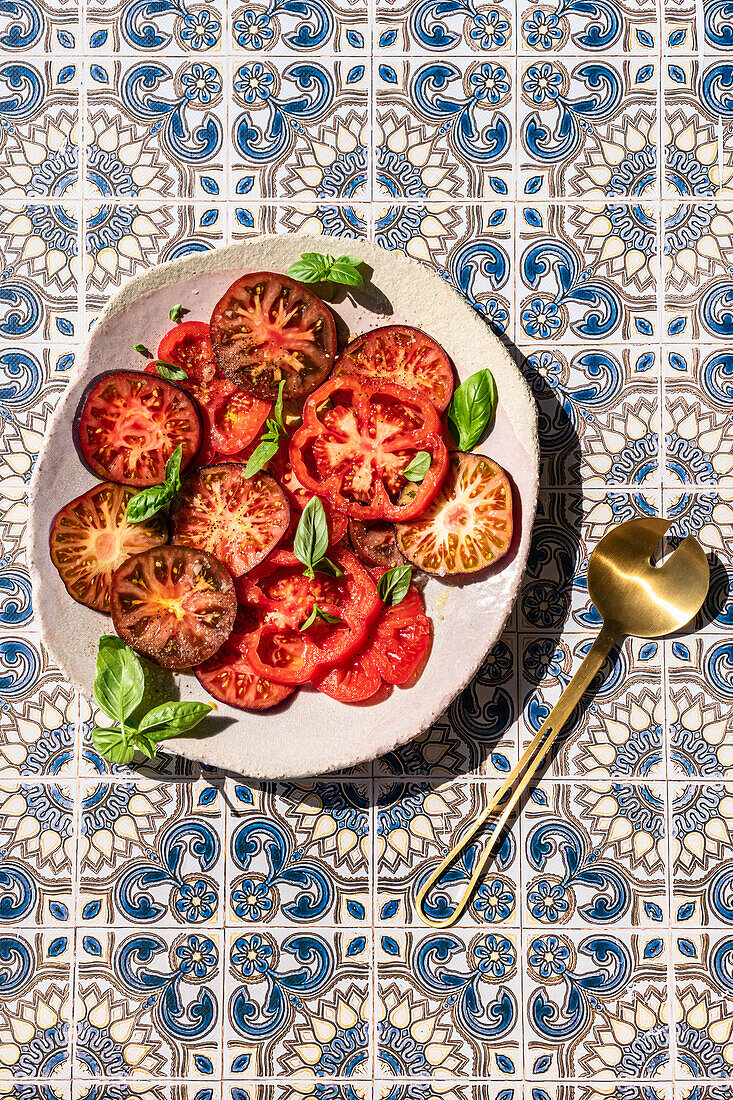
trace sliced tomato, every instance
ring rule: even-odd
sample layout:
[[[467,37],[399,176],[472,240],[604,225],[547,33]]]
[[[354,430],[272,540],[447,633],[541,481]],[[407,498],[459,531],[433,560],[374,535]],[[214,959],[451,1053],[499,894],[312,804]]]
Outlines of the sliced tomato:
[[[198,469],[187,479],[171,509],[172,543],[204,549],[219,558],[236,578],[266,558],[289,529],[290,509],[284,492],[273,478],[261,472],[248,479],[245,475],[243,464],[223,463]]]
[[[348,525],[350,541],[359,558],[369,566],[380,566],[388,568],[404,564],[404,560],[396,544],[394,525],[386,521],[376,520],[366,522],[350,519]]]
[[[126,506],[137,490],[105,481],[68,503],[55,517],[50,532],[50,555],[67,590],[75,601],[107,614],[110,608],[110,584],[113,571],[130,556],[167,542],[168,533],[165,519],[160,512],[142,523],[129,523],[126,517]]]
[[[187,468],[196,456],[202,441],[202,425],[196,406],[188,394],[166,380],[143,372],[121,371],[102,375],[89,390],[77,421],[78,438],[84,461],[96,475],[106,480],[140,488],[162,482],[166,463],[179,444],[183,447],[182,469]]]
[[[289,684],[305,683],[325,667],[348,657],[359,648],[381,606],[375,583],[369,574],[349,551],[336,547],[331,558],[343,574],[337,578],[317,571],[313,579],[306,578],[302,566],[291,553],[277,551],[262,565],[238,582],[239,605],[256,620],[257,626],[252,632],[246,654],[255,672],[266,679]],[[341,620],[335,624],[325,622],[318,618],[305,630],[300,630],[315,606]]]
[[[440,414],[449,404],[454,388],[453,370],[448,356],[436,341],[419,329],[403,325],[394,325],[374,329],[351,341],[337,359],[333,371],[334,375],[354,375],[376,382],[393,382],[408,389],[416,391],[430,399]]]
[[[347,660],[326,670],[323,674],[313,679],[313,683],[317,690],[340,702],[351,704],[365,701],[376,695],[381,689],[383,680],[375,662],[368,650],[360,650]]]
[[[160,546],[129,558],[114,573],[111,586],[111,615],[116,633],[131,647],[164,667],[175,669],[192,667],[210,658],[226,640],[231,632],[237,612],[236,589],[224,565],[209,553],[180,546]]]
[[[362,520],[411,518],[421,513],[437,493],[447,468],[447,451],[441,436],[441,422],[435,408],[427,398],[392,383],[368,383],[354,377],[344,376],[330,379],[306,400],[303,412],[303,425],[294,433],[290,446],[290,461],[299,482],[348,516]],[[427,451],[431,457],[431,465],[423,481],[414,487],[416,493],[403,503],[400,495],[407,482],[402,473],[419,451]]]
[[[289,460],[288,449],[284,441],[270,466],[272,473],[287,495],[291,508],[291,526],[288,535],[294,536],[300,516],[305,507],[315,494],[304,486],[298,479]],[[332,508],[327,501],[322,501],[329,531],[329,545],[333,546],[342,540],[346,534],[348,521],[346,516]]]
[[[286,276],[264,271],[246,274],[232,284],[214,308],[210,323],[210,338],[217,364],[224,375],[255,397],[270,401],[276,400],[280,381],[285,379],[284,398],[302,397],[312,392],[331,371],[337,348],[337,339],[334,319],[328,307],[306,286]]]
[[[158,347],[158,358],[164,362],[173,364],[186,371],[187,379],[181,384],[198,398],[197,386],[201,387],[214,380],[218,373],[209,338],[209,327],[206,322],[196,321],[187,321],[175,326],[164,335]],[[155,373],[155,366],[152,362],[145,369]]]
[[[235,455],[254,441],[271,410],[271,402],[258,399],[224,380],[219,391],[209,405],[209,427],[212,444],[217,452],[224,455]]]
[[[495,564],[509,549],[513,531],[511,487],[506,474],[499,465],[483,455],[473,453],[453,452],[450,456],[449,470],[441,489],[431,504],[414,520],[396,525],[397,544],[405,557],[423,571],[441,576],[474,573]],[[414,488],[410,485],[403,491],[403,497],[408,505]]]
[[[370,653],[378,670],[386,683],[401,684],[409,680],[422,661],[430,643],[431,635],[430,621],[425,614],[423,598],[415,585],[411,583],[408,593],[397,606],[385,606],[370,637]],[[372,573],[378,581],[384,569]]]
[[[207,692],[216,699],[235,708],[246,710],[264,710],[275,706],[293,693],[295,687],[270,681],[257,675],[244,653],[248,640],[247,635],[233,633],[215,655],[193,670],[196,677]]]

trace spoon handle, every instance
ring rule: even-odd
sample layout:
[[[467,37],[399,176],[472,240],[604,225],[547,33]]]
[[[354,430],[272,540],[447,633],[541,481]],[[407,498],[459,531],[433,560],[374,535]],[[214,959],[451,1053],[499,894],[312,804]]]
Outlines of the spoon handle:
[[[522,755],[514,769],[494,794],[489,806],[482,812],[452,850],[430,875],[418,892],[416,900],[416,911],[423,922],[433,927],[444,928],[453,924],[464,911],[489,859],[497,846],[507,822],[538,768],[620,636],[616,630],[604,624],[583,661],[567,685],[560,698]],[[498,817],[476,863],[465,891],[449,915],[435,918],[426,913],[426,898],[450,866],[468,846],[490,817],[498,812]],[[510,790],[510,797],[503,801]]]

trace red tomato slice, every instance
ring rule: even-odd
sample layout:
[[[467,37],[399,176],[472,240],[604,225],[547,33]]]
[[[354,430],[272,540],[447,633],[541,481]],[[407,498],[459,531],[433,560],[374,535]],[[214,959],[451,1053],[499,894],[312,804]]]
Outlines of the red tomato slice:
[[[164,667],[175,669],[192,667],[210,658],[227,639],[232,629],[237,611],[237,602],[234,584],[225,567],[213,555],[186,547],[160,546],[129,558],[115,571],[112,579],[110,604],[113,624],[118,635],[131,647]]]
[[[344,575],[338,578],[317,572],[312,580],[304,575],[302,566],[291,553],[277,551],[264,563],[238,583],[239,605],[256,618],[258,625],[251,635],[246,653],[255,673],[277,682],[292,684],[304,683],[326,666],[345,659],[358,649],[381,605],[373,579],[350,552],[337,547],[332,553],[332,559]],[[312,612],[315,603],[322,610],[339,617],[340,623],[330,624],[318,619],[304,632],[300,628]]]
[[[363,702],[377,694],[382,686],[382,678],[374,660],[368,651],[360,650],[346,661],[329,669],[319,677],[313,679],[314,686],[321,692],[340,702],[347,703]]]
[[[394,525],[385,521],[377,520],[366,522],[350,519],[348,525],[350,541],[359,558],[369,566],[387,568],[404,564],[404,560],[396,544]]]
[[[247,645],[248,635],[233,633],[212,658],[193,669],[195,675],[206,691],[216,699],[233,707],[245,710],[264,710],[275,706],[294,692],[294,687],[267,680],[257,675],[243,652]]]
[[[271,402],[258,400],[224,379],[219,383],[219,391],[213,396],[208,408],[208,417],[211,442],[217,452],[224,455],[235,455],[254,441],[271,410]]]
[[[312,291],[300,283],[283,275],[261,271],[245,275],[232,284],[213,310],[210,323],[210,339],[219,368],[225,376],[255,397],[270,401],[276,400],[280,380],[285,379],[284,398],[304,397],[314,390],[331,370],[337,348],[335,321],[329,309]]]
[[[288,448],[283,442],[270,467],[272,473],[287,495],[291,508],[291,524],[288,536],[294,536],[300,516],[305,507],[315,494],[310,490],[305,488],[296,476],[289,460]],[[329,531],[329,545],[333,546],[345,537],[348,521],[345,515],[333,509],[327,501],[322,501]]]
[[[437,342],[420,330],[409,326],[395,325],[374,329],[352,340],[337,359],[333,371],[334,375],[355,375],[374,382],[393,382],[408,389],[417,391],[427,397],[441,414],[447,408],[453,392],[454,384],[452,367],[449,358]]]
[[[177,325],[164,335],[158,347],[158,358],[164,362],[171,363],[186,371],[187,379],[181,385],[198,398],[195,386],[213,381],[218,373],[209,338],[209,328],[207,322],[195,321],[187,321]],[[155,372],[154,364],[150,363],[146,369]]]
[[[409,680],[422,661],[431,640],[431,622],[424,613],[424,604],[421,593],[412,583],[406,596],[397,606],[385,606],[370,637],[370,654],[385,683],[401,684]],[[384,570],[373,571],[373,576],[378,580]]]
[[[250,478],[245,477],[244,466],[232,462],[198,469],[184,484],[171,509],[172,543],[204,549],[224,562],[234,577],[247,572],[267,557],[288,530],[290,511],[286,496],[274,479],[261,472]]]
[[[474,573],[495,564],[510,548],[513,530],[511,486],[503,469],[485,456],[473,453],[453,452],[450,456],[450,468],[439,493],[417,519],[396,525],[397,544],[405,557],[423,571],[441,576]],[[412,486],[403,491],[403,497],[409,502]]]
[[[306,400],[303,412],[303,425],[294,433],[290,446],[290,461],[299,482],[351,518],[362,520],[412,518],[422,512],[438,492],[447,467],[447,452],[441,436],[441,423],[435,408],[427,398],[390,383],[368,383],[354,377],[331,378]],[[427,451],[431,456],[432,464],[423,481],[414,487],[416,493],[406,502],[401,504],[401,493],[407,483],[402,473],[419,451]]]
[[[129,523],[126,517],[126,507],[136,490],[105,481],[67,504],[54,519],[50,535],[50,555],[67,590],[75,601],[107,614],[110,608],[110,584],[113,571],[130,556],[165,543],[168,535],[165,517],[160,512],[142,523]]]
[[[187,468],[195,457],[202,441],[202,428],[198,411],[188,394],[165,380],[142,372],[120,371],[102,375],[89,390],[77,422],[78,438],[84,461],[96,475],[106,480],[139,488],[163,482],[166,463],[180,443],[183,448],[182,469]]]

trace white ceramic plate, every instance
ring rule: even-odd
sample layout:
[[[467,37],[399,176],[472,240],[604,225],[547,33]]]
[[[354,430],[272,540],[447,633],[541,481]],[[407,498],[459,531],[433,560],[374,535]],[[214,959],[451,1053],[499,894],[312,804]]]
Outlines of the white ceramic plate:
[[[374,705],[346,706],[308,688],[301,690],[273,712],[247,713],[219,705],[212,733],[169,741],[165,747],[191,759],[253,777],[305,776],[350,766],[389,751],[425,730],[469,681],[506,623],[525,567],[536,505],[538,464],[535,405],[525,383],[503,346],[479,317],[442,279],[418,263],[363,242],[296,236],[259,237],[216,251],[196,254],[155,268],[131,281],[109,301],[79,359],[65,395],[51,421],[35,471],[30,494],[29,550],[36,616],[45,645],[70,682],[91,699],[98,636],[113,632],[109,618],[71,601],[49,557],[48,536],[53,517],[63,505],[92,486],[94,478],[80,463],[72,441],[72,422],[85,386],[100,372],[142,366],[132,346],[139,342],[153,349],[170,326],[169,309],[180,301],[189,311],[187,319],[208,320],[213,305],[239,274],[254,270],[284,271],[304,251],[348,252],[363,257],[372,272],[368,286],[334,305],[343,339],[386,323],[406,323],[426,329],[448,352],[462,381],[482,366],[492,368],[500,400],[494,428],[481,448],[511,473],[515,492],[515,538],[508,557],[477,579],[442,581],[430,577],[424,588],[427,610],[434,624],[434,640],[428,663],[416,687],[394,690],[386,700]],[[166,675],[158,689],[184,699],[209,699],[192,674]]]

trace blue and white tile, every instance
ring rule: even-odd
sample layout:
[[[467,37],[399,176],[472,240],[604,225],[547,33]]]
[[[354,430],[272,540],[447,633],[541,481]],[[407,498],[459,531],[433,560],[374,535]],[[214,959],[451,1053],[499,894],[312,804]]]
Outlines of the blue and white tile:
[[[0,859],[0,912],[4,924],[21,924],[26,931],[37,925],[49,925],[61,928],[73,919],[72,888],[72,864],[75,854],[74,822],[75,814],[75,784],[58,780],[41,782],[4,782],[0,787],[0,840],[2,855]]]
[[[702,934],[681,932],[673,937],[675,982],[677,994],[676,1020],[677,1073],[689,1087],[693,1078],[706,1077],[710,1079],[727,1078],[733,1074],[733,1052],[729,1040],[733,1024],[733,938],[716,933]]]
[[[517,308],[516,343],[561,341],[565,344],[597,345],[602,340],[617,342],[621,340],[648,346],[658,332],[657,306],[658,270],[658,210],[654,207],[620,202],[612,204],[573,205],[547,204],[518,208]]]
[[[235,204],[230,205],[230,232],[232,241],[239,241],[258,233],[291,233],[311,235],[327,234],[348,239],[363,239],[367,237],[369,228],[369,206],[363,202],[345,203],[333,203],[319,200],[291,205],[263,203],[256,201],[249,203],[245,196]]]
[[[549,4],[528,3],[524,1],[518,5],[519,48],[526,53],[544,56],[560,53],[588,53],[592,56],[621,52],[653,57],[659,50],[660,34],[658,5],[652,0],[615,0],[604,7],[603,18],[583,7],[567,6],[561,3]]]
[[[659,62],[645,58],[634,60],[603,54],[589,64],[587,56],[521,59],[517,93],[518,129],[521,139],[519,193],[539,199],[574,198],[584,202],[616,204],[629,197],[645,204],[659,196],[658,164]]]
[[[169,0],[153,5],[142,5],[134,0],[90,0],[86,14],[86,36],[85,51],[90,58],[97,58],[101,69],[112,54],[138,54],[152,60],[157,55],[167,55],[178,52],[204,56],[217,53],[222,49],[224,20],[226,5],[220,0],[187,0],[175,3]]]
[[[733,682],[729,670],[730,666],[729,645],[725,639],[708,636],[680,639],[666,643],[666,663],[668,682],[668,697],[666,709],[667,736],[670,758],[670,777],[677,779],[706,779],[724,778],[733,776],[733,749],[730,736],[730,709],[733,702]]]
[[[182,1077],[199,1082],[221,1079],[221,1026],[223,974],[222,932],[211,929],[185,929],[173,928],[103,931],[78,929],[76,947],[78,972],[75,1007],[75,1075],[78,1082],[91,1077],[124,1078],[128,1077],[151,1078]]]
[[[0,301],[0,337],[5,341],[53,341],[55,347],[79,340],[78,289],[80,270],[80,247],[79,206],[73,203],[56,202],[52,205],[40,200],[28,206],[0,206],[0,280],[3,286]]]
[[[286,1084],[275,1081],[249,1081],[244,1079],[224,1080],[222,1084],[222,1100],[322,1100],[324,1093],[336,1100],[376,1100],[372,1082],[353,1078],[346,1083],[334,1082],[325,1082],[320,1078],[306,1076],[301,1079],[289,1079]]]
[[[76,742],[76,723],[78,703],[75,693],[64,680],[48,681],[37,690],[24,690],[20,698],[0,706],[0,778],[8,780],[46,776],[74,777],[77,773]]]
[[[655,929],[662,935],[668,920],[667,889],[666,784],[651,780],[628,782],[598,778],[582,784],[546,780],[534,788],[521,813],[522,928],[553,932],[566,927],[599,931],[614,926]],[[608,723],[609,735],[622,732]]]
[[[705,781],[675,782],[670,788],[672,803],[672,847],[673,917],[678,925],[691,929],[707,928],[733,925],[733,859],[733,786],[712,781],[706,776]]]
[[[107,925],[144,927],[181,925],[192,930],[224,923],[224,802],[220,786],[205,781],[168,783],[143,780],[137,782],[101,780],[95,784],[82,784],[78,869],[79,876],[78,921],[92,929]]]
[[[665,63],[662,70],[664,86],[664,197],[671,200],[702,199],[717,195],[733,184],[733,150],[726,148],[722,141],[720,96],[725,94],[720,79],[703,67],[704,63],[696,58],[680,57]]]
[[[364,201],[370,196],[369,137],[369,78],[364,65],[346,58],[320,57],[302,65],[266,57],[261,60],[238,59],[232,66],[230,112],[231,168],[230,199],[240,196],[298,202]]]
[[[516,68],[512,58],[499,56],[495,61],[479,61],[474,58],[454,57],[451,62],[390,59],[392,63],[379,66],[376,82],[376,119],[375,148],[383,147],[385,159],[403,162],[402,171],[425,200],[442,200],[454,198],[514,197],[514,116],[513,95]],[[395,155],[387,159],[387,151]]]
[[[303,927],[326,923],[367,927],[371,918],[370,872],[370,790],[368,780],[342,781],[322,781],[269,784],[229,782],[225,796],[228,807],[227,868],[228,924],[249,927],[266,925]]]
[[[661,420],[658,347],[647,350],[609,345],[566,352],[549,343],[546,347],[525,345],[519,349],[523,356],[522,370],[539,406],[540,484],[547,488],[576,487],[582,484],[590,490],[607,486],[653,486],[659,482]]]
[[[703,0],[701,7],[701,12],[703,27],[704,42],[700,44],[699,48],[708,51],[720,50],[725,56],[733,47],[733,24],[730,11],[726,3],[721,0]]]
[[[38,410],[39,405],[45,402],[53,403],[64,391],[75,357],[73,352],[57,346],[24,341],[23,347],[15,346],[6,338],[0,345],[0,412],[6,420],[11,420],[15,414],[26,414]]]
[[[73,0],[29,0],[21,8],[10,5],[0,13],[0,49],[12,56],[28,52],[31,57],[43,52],[73,59],[81,44],[79,5]]]
[[[424,55],[436,58],[443,55],[498,54],[512,54],[514,46],[515,5],[495,0],[473,3],[468,0],[446,6],[438,0],[377,0],[375,28],[375,47],[380,57],[396,54]]]
[[[73,1088],[73,1100],[221,1100],[222,1093],[219,1083],[193,1082],[142,1081],[137,1076],[129,1081],[75,1081]]]
[[[527,1017],[525,1028],[525,1062],[528,1077],[537,1080],[561,1077],[603,1079],[621,1082],[627,1079],[656,1079],[669,1072],[669,1030],[667,1020],[667,957],[666,938],[661,932],[637,933],[610,928],[602,933],[555,931],[525,933],[525,957],[524,994]]]
[[[699,345],[666,351],[663,361],[665,463],[664,480],[669,489],[695,487],[730,487],[733,483],[733,426],[731,420],[733,409],[733,389],[728,379],[733,366],[733,359],[728,351],[714,345]]]
[[[366,0],[309,0],[308,4],[294,5],[285,0],[274,0],[270,3],[235,0],[230,5],[230,48],[237,57],[257,59],[265,55],[296,58],[300,60],[329,54],[350,55],[367,57],[370,43],[369,12]]]
[[[87,87],[87,140],[84,193],[91,198],[130,200],[172,198],[205,199],[207,195],[221,194],[224,185],[225,141],[227,112],[224,68],[221,62],[208,58],[166,56],[165,60],[111,60],[89,64],[85,72]]]
[[[477,931],[469,928],[429,933],[388,928],[378,931],[376,1028],[378,1069],[394,1076],[443,1079],[447,1077],[489,1079],[522,1078],[522,1035],[521,952],[519,932],[506,928]]]
[[[54,195],[67,201],[79,198],[81,194],[79,175],[79,66],[67,58],[51,61],[34,61],[31,55],[10,58],[6,55],[0,61],[0,115],[3,125],[0,141],[0,186],[4,199],[24,199]]]
[[[733,281],[730,274],[733,263],[733,208],[729,202],[713,201],[702,203],[682,202],[663,206],[663,270],[665,293],[664,334],[669,343],[679,343],[689,350],[690,341],[729,341],[733,328],[730,309],[733,299]]]
[[[271,928],[255,930],[242,928],[227,933],[228,967],[226,986],[225,1057],[224,1072],[227,1077],[255,1078],[268,1077],[354,1078],[357,1090],[362,1080],[371,1078],[371,1050],[370,1043],[372,943],[370,930],[335,931],[323,925],[318,928],[296,931]]]
[[[51,1100],[64,1100],[69,1094],[63,1083],[71,1074],[69,1050],[70,989],[73,940],[67,930],[40,931],[8,929],[3,936],[3,997],[0,1003],[0,1073],[7,1084],[10,1077],[33,1077],[39,1079],[45,1095],[48,1087]]]
[[[421,925],[414,905],[418,890],[444,857],[461,839],[489,803],[496,785],[485,780],[429,782],[412,779],[392,782],[380,781],[376,784],[375,865],[377,880],[375,900],[375,919],[384,931],[390,926]],[[519,859],[517,835],[509,831],[491,862],[458,925],[516,926],[519,921],[518,907]],[[468,847],[448,876],[436,885],[427,897],[428,913],[437,919],[441,913],[450,913],[465,891],[482,846],[480,839]]]

